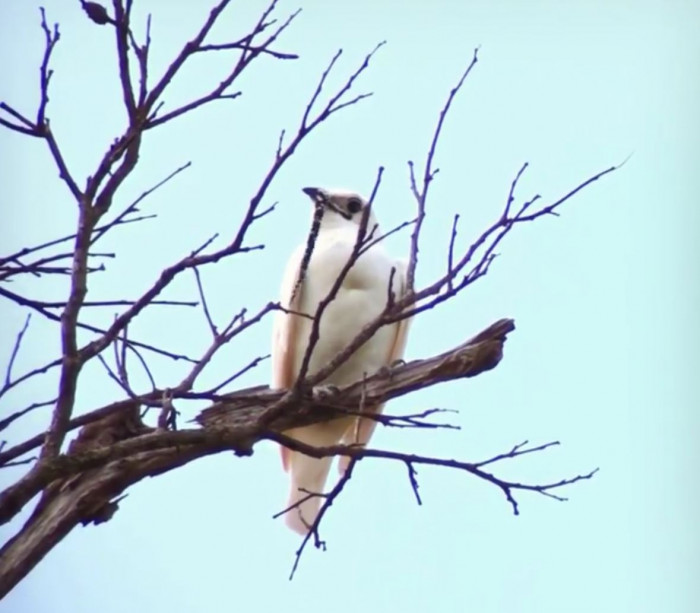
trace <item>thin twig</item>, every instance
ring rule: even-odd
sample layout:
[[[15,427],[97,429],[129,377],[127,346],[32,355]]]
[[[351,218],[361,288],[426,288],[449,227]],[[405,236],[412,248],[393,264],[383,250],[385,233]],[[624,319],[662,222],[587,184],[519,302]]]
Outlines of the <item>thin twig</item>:
[[[216,338],[218,335],[218,330],[212,319],[208,306],[204,292],[198,268],[194,266],[193,271],[195,277],[198,290],[203,311],[211,332],[212,337]]]
[[[308,526],[308,530],[295,554],[295,559],[290,573],[289,580],[292,580],[298,567],[303,551],[313,535],[314,542],[314,546],[319,549],[325,550],[326,544],[320,537],[319,528],[322,520],[328,510],[352,476],[356,461],[356,458],[351,458],[346,469],[330,492],[326,494],[312,494],[323,498],[323,502],[312,524]],[[295,505],[285,510],[283,513],[289,512],[307,499],[302,499]]]
[[[50,406],[56,402],[56,398],[51,399],[51,400],[39,402],[35,402],[24,408],[0,420],[0,431],[5,429],[17,419],[34,410],[46,406]]]
[[[129,220],[125,220],[126,216],[136,211],[139,204],[147,197],[166,184],[183,171],[191,167],[192,162],[188,161],[173,171],[157,183],[144,191],[133,201],[118,215],[111,221],[102,226],[95,228],[91,242],[91,246],[104,235],[108,231],[115,226],[124,223],[129,223]],[[141,217],[140,219],[150,218],[151,216],[146,217]],[[131,219],[132,222],[137,220]]]
[[[203,393],[203,397],[206,397],[217,394],[220,390],[243,375],[259,365],[262,362],[270,358],[270,354],[256,357],[245,366],[223,381],[214,387]]]
[[[459,214],[455,214],[453,221],[452,229],[450,239],[448,251],[448,263],[447,272],[449,280],[448,281],[448,287],[451,291],[453,288],[453,278],[450,276],[454,267],[454,250],[455,242],[457,235],[457,229],[459,218]]]
[[[417,472],[414,465],[412,461],[406,461],[405,464],[408,472],[408,476],[411,486],[412,490],[414,494],[418,505],[422,505],[422,500],[419,493],[419,485],[417,479]]]
[[[418,260],[420,235],[425,214],[425,208],[429,187],[438,170],[433,168],[433,160],[442,130],[443,125],[452,103],[456,95],[460,90],[478,60],[478,47],[474,51],[472,59],[456,85],[449,93],[447,100],[440,113],[428,152],[424,168],[421,188],[418,187],[415,173],[414,162],[408,161],[411,190],[416,201],[417,209],[416,221],[411,238],[410,255],[407,273],[407,286],[409,292],[413,292],[415,284],[415,273]]]
[[[31,318],[30,312],[25,319],[24,325],[18,333],[10,356],[6,370],[4,388],[10,387],[12,376],[12,369],[20,348],[24,335],[28,328]]]

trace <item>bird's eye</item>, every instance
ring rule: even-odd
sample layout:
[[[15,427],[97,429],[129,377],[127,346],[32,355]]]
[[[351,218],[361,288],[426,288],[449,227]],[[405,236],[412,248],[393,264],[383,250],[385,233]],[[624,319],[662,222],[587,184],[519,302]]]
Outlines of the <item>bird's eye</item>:
[[[347,203],[347,209],[350,214],[354,214],[360,211],[362,207],[362,203],[360,200],[352,198]]]

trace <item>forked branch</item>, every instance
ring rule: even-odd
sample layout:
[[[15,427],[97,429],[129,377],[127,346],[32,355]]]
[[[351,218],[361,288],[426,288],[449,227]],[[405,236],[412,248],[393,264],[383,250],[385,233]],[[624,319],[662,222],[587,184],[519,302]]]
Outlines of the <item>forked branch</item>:
[[[256,443],[268,439],[315,457],[350,456],[349,469],[329,492],[306,492],[323,498],[322,509],[297,553],[295,568],[308,541],[321,548],[320,521],[350,479],[359,460],[380,459],[402,463],[417,502],[421,504],[417,466],[434,466],[459,470],[499,488],[517,515],[516,494],[526,490],[561,500],[559,488],[593,477],[595,471],[539,485],[501,479],[490,468],[507,460],[542,451],[558,443],[530,446],[524,442],[478,463],[350,446],[311,448],[284,435],[284,431],[351,414],[373,419],[388,427],[440,428],[453,426],[429,421],[435,409],[402,416],[373,415],[363,409],[440,382],[474,376],[494,368],[500,361],[507,334],[515,328],[511,319],[500,320],[467,342],[434,357],[399,365],[328,394],[315,389],[382,326],[416,315],[456,296],[487,273],[506,234],[518,225],[552,215],[579,192],[616,169],[615,165],[586,179],[565,194],[544,204],[539,194],[520,199],[516,192],[527,163],[517,172],[499,216],[463,250],[458,245],[456,214],[451,229],[446,271],[420,288],[415,283],[422,229],[428,205],[429,188],[436,175],[435,156],[448,113],[477,61],[477,50],[441,109],[421,172],[409,161],[409,189],[416,203],[416,216],[378,237],[363,223],[353,254],[314,318],[312,338],[297,385],[291,390],[270,390],[264,385],[224,395],[221,390],[267,358],[262,355],[243,361],[237,372],[202,390],[200,376],[221,349],[276,310],[303,317],[286,306],[270,301],[250,310],[241,304],[222,322],[214,321],[202,274],[207,265],[264,248],[247,240],[253,223],[274,212],[275,204],[262,204],[283,166],[312,132],[337,112],[358,103],[371,93],[356,93],[355,86],[383,42],[371,51],[336,91],[326,91],[341,52],[335,54],[320,75],[294,129],[282,131],[267,168],[242,211],[239,228],[229,236],[212,235],[159,272],[135,300],[86,299],[89,275],[112,253],[94,252],[96,242],[117,227],[155,216],[141,214],[140,205],[145,198],[189,166],[184,164],[118,212],[112,207],[116,195],[139,161],[144,134],[213,101],[238,97],[237,79],[257,57],[291,60],[297,55],[275,49],[279,38],[297,16],[296,12],[278,22],[273,16],[278,1],[273,0],[245,36],[214,43],[207,38],[231,0],[220,0],[158,78],[149,73],[150,15],[143,43],[138,42],[131,25],[132,0],[112,0],[111,14],[95,3],[83,2],[83,8],[93,21],[114,30],[118,74],[127,124],[79,187],[54,137],[47,114],[52,53],[59,39],[58,26],[49,27],[43,9],[41,25],[45,40],[36,113],[27,113],[0,101],[0,126],[45,141],[61,177],[76,202],[75,233],[0,257],[0,283],[22,274],[41,279],[46,274],[62,274],[70,286],[62,300],[41,300],[1,287],[0,296],[59,324],[62,355],[17,377],[15,364],[28,323],[18,332],[0,391],[1,397],[41,373],[60,368],[57,398],[17,407],[0,421],[0,431],[36,408],[52,406],[49,428],[13,446],[0,445],[0,467],[35,462],[28,472],[0,494],[0,523],[11,520],[37,495],[40,501],[26,524],[0,549],[0,598],[10,590],[46,553],[79,523],[108,521],[127,489],[139,480],[166,472],[199,458],[224,451],[250,455]],[[389,287],[384,310],[319,372],[307,373],[309,358],[320,329],[320,315],[337,294],[348,271],[370,246],[411,225],[408,292],[397,297]],[[184,271],[194,274],[193,293],[201,307],[212,339],[195,359],[129,337],[132,324],[153,304],[187,305],[194,301],[162,300],[161,295]],[[169,85],[193,56],[220,53],[233,58],[222,81],[178,107],[164,108],[163,101]],[[76,416],[75,398],[84,365],[98,358],[124,397]],[[191,362],[187,371],[174,381],[157,381],[140,349]],[[86,324],[82,316],[85,308],[107,305],[123,307],[106,329]],[[196,417],[197,426],[182,427],[175,419],[185,402],[206,399],[212,404]],[[143,423],[141,407],[160,409],[155,427]],[[132,364],[146,372],[149,386],[136,390]],[[373,204],[381,181],[381,168],[369,202]],[[82,428],[64,453],[68,433]],[[86,342],[78,332],[83,329],[91,334]]]

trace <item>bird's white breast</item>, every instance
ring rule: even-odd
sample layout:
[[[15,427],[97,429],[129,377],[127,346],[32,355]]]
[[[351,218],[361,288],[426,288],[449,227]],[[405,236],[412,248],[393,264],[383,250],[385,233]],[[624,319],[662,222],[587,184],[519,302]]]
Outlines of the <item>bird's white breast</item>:
[[[319,340],[312,355],[308,374],[312,374],[323,367],[351,342],[364,326],[380,314],[386,304],[391,273],[394,262],[380,245],[375,245],[361,256],[347,274],[334,300],[327,306],[321,319]],[[301,299],[300,310],[312,316],[316,313],[319,303],[326,298],[350,256],[355,242],[356,233],[351,231],[329,230],[319,233],[306,275]],[[328,379],[328,383],[341,384],[350,383],[362,378],[363,373],[371,374],[386,364],[396,334],[395,323],[381,328],[334,373]],[[298,350],[296,354],[295,372],[299,370],[313,322],[304,318],[300,323]]]

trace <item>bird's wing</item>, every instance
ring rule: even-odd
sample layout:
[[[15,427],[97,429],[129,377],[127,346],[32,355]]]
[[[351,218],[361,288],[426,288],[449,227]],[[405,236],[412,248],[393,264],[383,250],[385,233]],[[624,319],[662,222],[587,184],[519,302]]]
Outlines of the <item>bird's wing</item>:
[[[398,360],[402,359],[406,345],[408,331],[412,318],[408,317],[397,322],[393,342],[389,346],[385,365],[390,366]],[[350,445],[354,444],[365,446],[369,441],[377,424],[376,420],[364,418],[359,418],[348,430],[344,436],[344,443]],[[404,260],[400,260],[395,263],[394,283],[396,300],[402,299],[407,290],[407,273],[408,263]],[[349,462],[349,456],[340,456],[338,468],[342,475],[345,471]],[[378,413],[382,413],[384,404],[370,408]]]
[[[272,376],[271,387],[277,389],[289,389],[294,383],[297,374],[295,368],[296,345],[298,337],[299,316],[295,316],[279,310],[275,316],[273,327],[273,338],[271,354],[272,370]],[[292,295],[297,284],[300,266],[304,251],[303,246],[293,253],[285,269],[280,294],[280,303],[283,308],[298,311],[304,287],[303,281],[299,286],[295,295],[292,300]],[[288,469],[290,449],[280,446],[283,467],[285,471]]]

